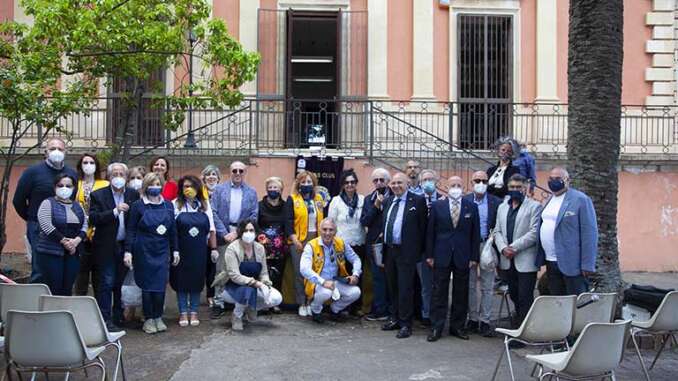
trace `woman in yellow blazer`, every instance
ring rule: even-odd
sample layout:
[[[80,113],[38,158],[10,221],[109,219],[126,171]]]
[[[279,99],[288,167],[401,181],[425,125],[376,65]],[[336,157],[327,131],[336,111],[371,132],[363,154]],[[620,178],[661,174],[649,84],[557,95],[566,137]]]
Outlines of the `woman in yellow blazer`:
[[[99,189],[109,186],[109,182],[101,177],[102,169],[96,155],[85,153],[80,158],[77,167],[79,178],[77,188],[76,200],[82,208],[87,219],[89,214],[90,198],[90,194]],[[82,247],[80,271],[75,283],[74,295],[87,295],[90,280],[96,296],[96,284],[97,284],[91,241],[95,229],[91,225],[88,229],[85,240]]]
[[[300,261],[303,249],[307,242],[317,237],[320,230],[319,226],[324,217],[323,211],[325,204],[322,196],[315,191],[319,181],[313,172],[302,171],[296,177],[290,196],[287,200],[288,215],[289,221],[288,226],[293,228],[287,234],[289,238],[291,259],[294,269],[294,280],[296,301],[299,306],[298,312],[300,316],[311,316],[310,306],[305,294],[303,278],[300,272]]]

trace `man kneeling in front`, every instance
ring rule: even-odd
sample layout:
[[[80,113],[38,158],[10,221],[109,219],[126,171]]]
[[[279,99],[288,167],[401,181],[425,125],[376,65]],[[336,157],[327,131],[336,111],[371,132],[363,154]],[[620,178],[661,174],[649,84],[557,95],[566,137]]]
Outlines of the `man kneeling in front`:
[[[311,301],[312,320],[321,324],[324,320],[321,314],[325,302],[332,298],[330,309],[332,319],[336,321],[343,320],[342,311],[360,297],[361,291],[357,285],[361,272],[361,261],[349,245],[345,244],[341,238],[336,237],[336,225],[333,220],[326,218],[320,223],[320,236],[308,242],[303,251],[300,262],[300,271],[304,279],[306,298]],[[352,274],[348,275],[347,260],[352,264]]]

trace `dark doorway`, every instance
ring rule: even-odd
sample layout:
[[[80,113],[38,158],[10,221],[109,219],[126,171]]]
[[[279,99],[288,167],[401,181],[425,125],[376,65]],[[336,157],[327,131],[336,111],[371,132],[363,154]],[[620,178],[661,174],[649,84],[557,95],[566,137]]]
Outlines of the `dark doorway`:
[[[512,81],[512,16],[496,15],[459,15],[458,41],[459,97],[460,106],[459,135],[460,144],[463,148],[478,149],[489,149],[497,138],[511,133],[512,97],[513,90]]]
[[[338,107],[336,100],[339,94],[339,54],[340,20],[338,12],[310,12],[289,10],[287,16],[287,47],[286,126],[286,146],[303,148],[316,145],[322,145],[332,148],[338,147]]]

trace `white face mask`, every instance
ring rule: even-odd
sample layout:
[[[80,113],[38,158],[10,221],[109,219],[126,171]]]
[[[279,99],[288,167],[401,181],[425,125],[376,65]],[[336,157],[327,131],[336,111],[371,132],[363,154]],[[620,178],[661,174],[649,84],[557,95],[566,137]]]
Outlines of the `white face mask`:
[[[95,164],[87,163],[82,165],[82,169],[85,175],[92,175],[94,174],[96,169],[96,165]]]
[[[126,179],[123,177],[117,176],[119,177],[114,177],[111,181],[112,186],[116,189],[121,189],[125,186],[126,182]]]
[[[57,197],[58,197],[65,200],[70,198],[73,192],[73,188],[65,187],[57,187],[55,192]]]
[[[255,233],[253,232],[244,232],[242,236],[242,240],[246,243],[251,244],[255,239]]]
[[[53,163],[57,164],[62,163],[65,157],[65,153],[57,149],[53,150],[48,153],[48,160]]]
[[[140,179],[132,179],[129,184],[129,186],[135,190],[139,190],[142,186],[142,180]]]
[[[455,187],[453,187],[448,190],[448,194],[450,198],[455,199],[459,199],[462,195],[463,192],[461,188]]]
[[[487,184],[483,183],[477,183],[475,184],[474,185],[474,192],[478,194],[485,194],[485,193],[487,189]]]

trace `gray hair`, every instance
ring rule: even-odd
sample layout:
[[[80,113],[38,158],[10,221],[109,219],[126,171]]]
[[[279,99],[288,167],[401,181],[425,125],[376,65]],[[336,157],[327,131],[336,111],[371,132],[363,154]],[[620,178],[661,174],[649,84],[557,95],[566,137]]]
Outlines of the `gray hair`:
[[[388,181],[392,180],[391,179],[391,176],[389,171],[384,168],[380,167],[374,169],[371,175],[371,178],[374,178],[380,175],[384,175],[382,176]]]
[[[551,170],[557,170],[561,171],[564,180],[565,179],[570,179],[570,176],[568,171],[563,167],[555,167]]]
[[[113,171],[116,166],[119,167],[123,168],[126,178],[128,175],[129,171],[127,165],[123,163],[119,162],[114,162],[110,164],[109,164],[107,168],[107,177],[110,178]]]
[[[435,180],[437,181],[439,180],[439,176],[437,172],[435,170],[429,169],[425,169],[421,171],[419,175],[419,179],[421,179],[422,178],[424,174],[428,173],[432,174]]]
[[[217,177],[221,179],[221,173],[217,165],[209,164],[202,170],[201,174],[202,176],[206,176],[210,174],[211,172],[215,172],[217,175]]]

